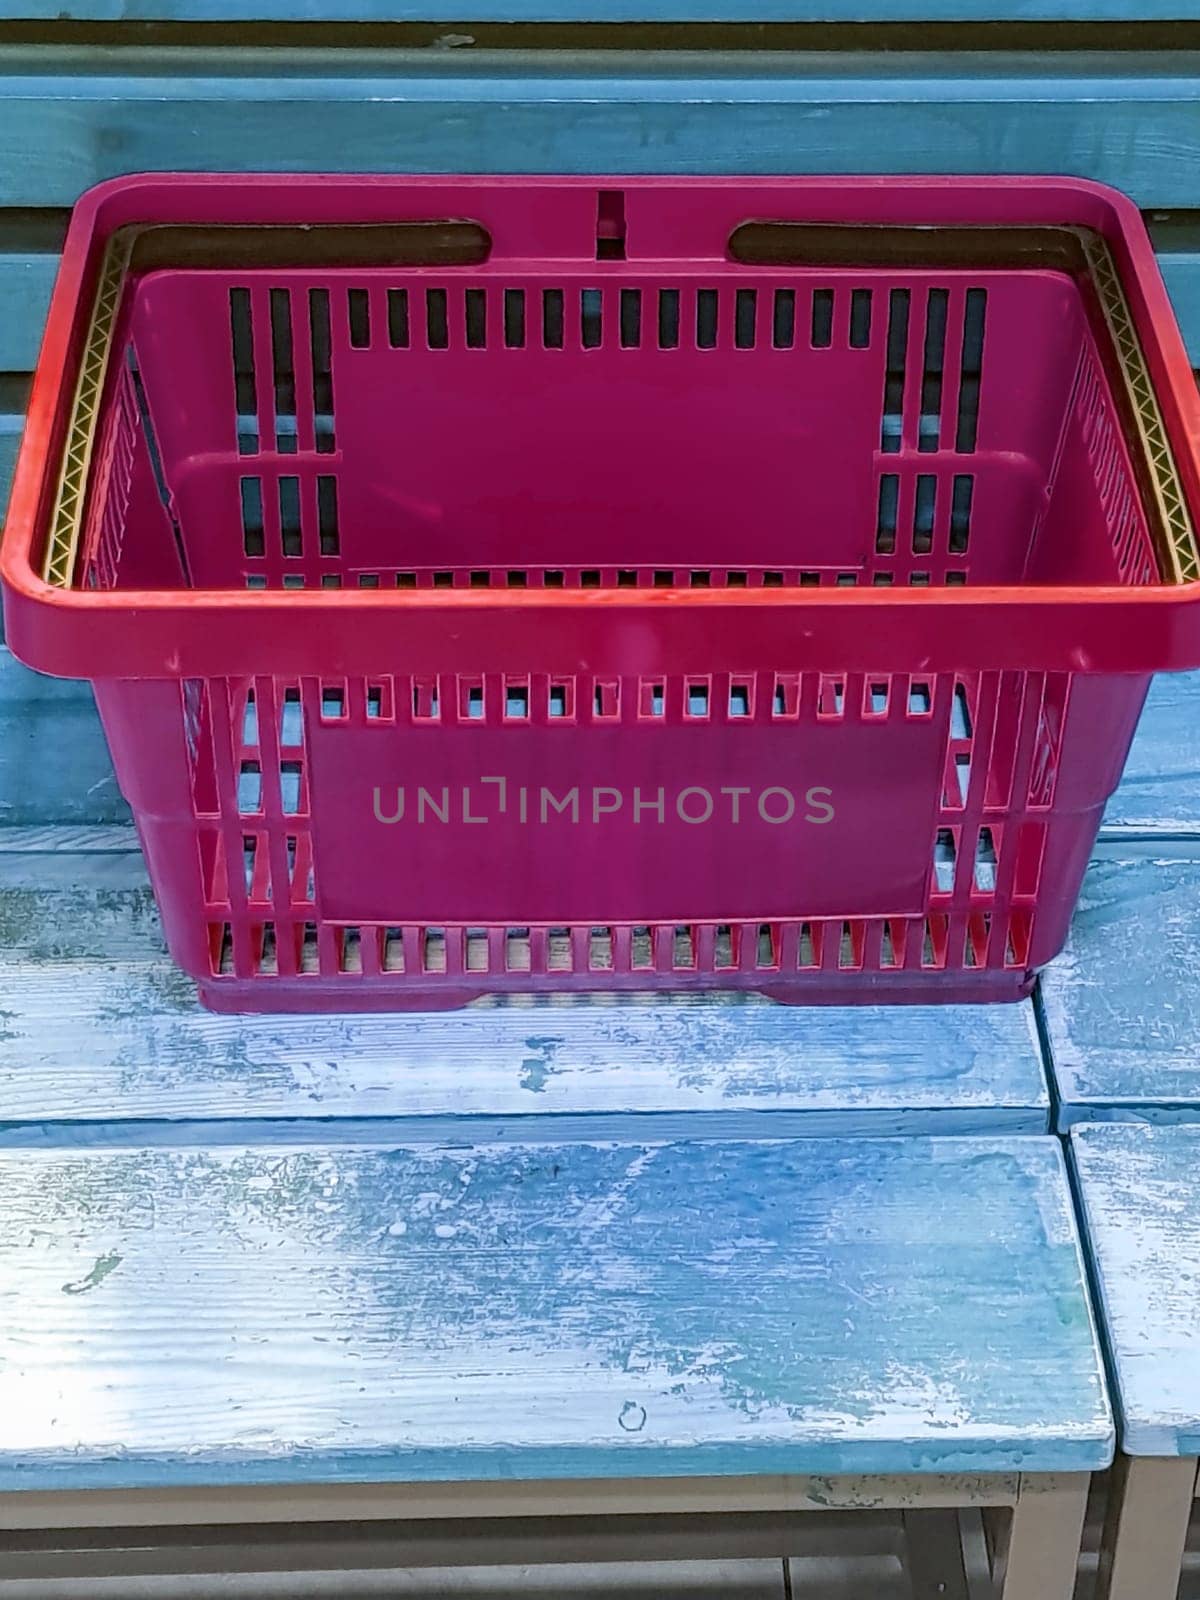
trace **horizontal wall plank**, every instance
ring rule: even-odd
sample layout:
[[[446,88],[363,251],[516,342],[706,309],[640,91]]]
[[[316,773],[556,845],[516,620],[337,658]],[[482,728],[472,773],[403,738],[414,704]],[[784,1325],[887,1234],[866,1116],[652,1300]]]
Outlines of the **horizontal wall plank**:
[[[24,424],[24,416],[0,413],[0,507],[7,506],[13,471]],[[3,629],[0,625],[0,640],[3,636]]]
[[[264,20],[288,23],[330,21],[379,23],[409,20],[539,20],[571,21],[682,20],[887,22],[904,21],[1062,21],[1089,22],[1183,20],[1200,16],[1196,0],[814,0],[647,0],[599,0],[583,14],[576,0],[385,0],[207,0],[30,0],[12,0],[4,14],[12,20],[129,22],[136,21],[211,22]]]
[[[139,169],[521,170],[535,148],[542,169],[628,171],[1070,171],[1117,184],[1154,210],[1200,206],[1199,55],[1193,52],[1048,54],[862,53],[536,52],[373,50],[136,49],[88,51],[57,47],[0,49],[0,195],[6,207],[67,208],[91,182]],[[0,373],[32,369],[57,260],[52,250],[0,247]],[[1161,261],[1186,337],[1200,363],[1200,250],[1167,247]]]
[[[1160,255],[1159,260],[1177,319],[1194,366],[1200,367],[1200,254],[1168,252]]]
[[[0,372],[10,373],[31,371],[35,365],[55,274],[58,266],[58,255],[47,252],[11,253],[0,251]]]
[[[129,821],[129,811],[118,790],[90,688],[84,683],[47,678],[27,670],[0,644],[0,828],[43,826],[51,824],[90,825]]]
[[[10,206],[70,205],[83,188],[108,176],[151,168],[406,171],[558,170],[568,172],[832,172],[850,168],[915,172],[1070,172],[1111,182],[1148,207],[1195,206],[1200,198],[1200,120],[1196,110],[1200,55],[1192,52],[1041,54],[822,54],[414,51],[229,50],[13,48],[0,51],[0,192]]]
[[[58,258],[51,254],[17,256],[0,253],[0,373],[27,373],[34,370]],[[1194,363],[1200,367],[1200,253],[1169,252],[1159,257],[1171,298]],[[6,499],[13,455],[21,426],[21,418],[0,413],[0,496]]]

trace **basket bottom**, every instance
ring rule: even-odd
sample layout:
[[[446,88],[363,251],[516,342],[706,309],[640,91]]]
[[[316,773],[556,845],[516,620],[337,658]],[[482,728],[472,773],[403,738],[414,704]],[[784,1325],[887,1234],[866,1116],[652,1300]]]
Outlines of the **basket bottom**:
[[[1030,969],[979,970],[960,972],[896,972],[826,978],[820,974],[791,981],[764,981],[756,974],[687,977],[675,972],[667,983],[649,981],[641,974],[597,975],[570,982],[531,975],[499,988],[461,982],[397,985],[394,978],[224,979],[198,983],[198,998],[210,1011],[231,1014],[351,1012],[372,1013],[457,1010],[479,1001],[520,1003],[532,999],[568,1001],[572,996],[589,996],[594,1002],[663,999],[699,994],[758,997],[789,1005],[972,1004],[1020,1001],[1031,993],[1038,973]]]

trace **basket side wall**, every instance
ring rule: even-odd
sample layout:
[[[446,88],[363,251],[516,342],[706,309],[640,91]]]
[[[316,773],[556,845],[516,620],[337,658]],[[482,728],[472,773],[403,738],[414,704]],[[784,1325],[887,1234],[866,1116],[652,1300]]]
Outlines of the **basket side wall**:
[[[796,1000],[961,999],[1015,997],[1061,946],[1107,797],[1118,781],[1149,680],[1142,676],[995,674],[970,685],[970,739],[952,717],[944,750],[945,773],[909,774],[918,784],[943,778],[942,804],[910,870],[925,880],[924,902],[916,915],[872,915],[860,900],[849,914],[817,917],[802,903],[765,923],[739,922],[721,905],[696,906],[693,923],[662,925],[642,916],[599,928],[560,917],[535,926],[521,897],[521,872],[508,862],[505,915],[409,918],[399,903],[377,921],[322,918],[320,886],[312,877],[323,822],[302,774],[303,816],[287,806],[267,775],[257,814],[239,811],[237,757],[246,717],[244,684],[108,680],[95,688],[121,787],[134,810],[173,958],[204,985],[209,1002],[239,1008],[383,1009],[457,1003],[483,992],[601,988],[749,988]],[[270,680],[257,680],[257,766],[289,765],[276,731],[295,706]],[[223,708],[200,742],[215,731],[213,767],[206,775],[197,766],[198,702]],[[890,848],[885,828],[860,840],[859,876]],[[366,841],[359,864],[365,882],[375,869]],[[955,806],[949,788],[968,759]],[[598,880],[607,870],[599,854],[592,863]],[[258,852],[243,873],[244,848]],[[953,841],[947,878],[945,839]]]

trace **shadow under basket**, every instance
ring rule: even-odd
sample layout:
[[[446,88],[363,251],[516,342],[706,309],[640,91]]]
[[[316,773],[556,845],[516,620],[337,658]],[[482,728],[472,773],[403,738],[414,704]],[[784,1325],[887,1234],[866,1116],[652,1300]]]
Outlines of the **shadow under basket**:
[[[92,678],[121,786],[133,807],[172,952],[214,1009],[311,1011],[454,1006],[486,993],[738,989],[798,1002],[1015,1000],[1061,945],[1106,800],[1118,781],[1152,670],[1197,662],[1191,377],[1136,212],[1111,192],[1065,180],[930,180],[120,179],[80,202],[56,295],[2,557],[10,642],[32,666]]]

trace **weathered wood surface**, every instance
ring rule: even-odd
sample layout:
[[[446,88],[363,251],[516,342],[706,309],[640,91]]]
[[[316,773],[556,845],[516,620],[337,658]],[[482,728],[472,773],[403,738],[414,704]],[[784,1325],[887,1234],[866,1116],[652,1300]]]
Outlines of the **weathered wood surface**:
[[[1107,807],[1101,839],[1119,841],[1141,836],[1153,839],[1200,838],[1200,673],[1162,674],[1152,684],[1120,786]]]
[[[1032,1007],[796,1009],[715,999],[474,1007],[458,1014],[235,1018],[207,1014],[162,949],[157,917],[138,857],[127,853],[61,857],[4,850],[0,831],[0,1125],[105,1119],[405,1117],[418,1137],[490,1137],[553,1138],[570,1129],[604,1137],[632,1126],[662,1134],[1046,1130],[1049,1108]]]
[[[434,1136],[447,1120],[484,1117],[495,1137],[511,1118],[527,1128],[530,1117],[584,1118],[589,1129],[616,1127],[610,1119],[652,1117],[658,1133],[678,1133],[699,1112],[708,1132],[1045,1131],[1049,1105],[1032,1007],[788,1009],[733,1000],[588,1002],[401,1017],[216,1017],[202,1010],[167,956],[126,806],[119,795],[88,688],[33,675],[0,649],[0,1123],[107,1118],[411,1116]]]
[[[1099,1293],[1122,1424],[1121,1441],[1125,1453],[1138,1456],[1200,1456],[1200,1196],[1195,1178],[1200,1167],[1200,1126],[1109,1125],[1078,1127],[1070,1139],[1083,1215]]]
[[[1146,846],[1143,851],[1104,851],[1090,866],[1065,952],[1041,976],[1041,1001],[1063,1127],[1086,1117],[1193,1117],[1200,1113],[1200,857],[1187,844]]]
[[[4,251],[0,242],[0,302],[7,310],[0,324],[0,374],[30,374],[36,363],[59,256],[50,252],[19,254]],[[1189,252],[1163,252],[1160,261],[1178,319],[1195,361],[1200,365],[1200,254]],[[7,410],[0,402],[0,506],[6,501],[11,470],[11,457],[24,420],[19,409]],[[24,403],[24,384],[10,383],[9,404]],[[0,241],[4,233],[0,223]]]
[[[81,190],[105,177],[140,170],[326,170],[452,172],[527,170],[534,151],[539,169],[569,172],[839,172],[844,170],[1069,173],[1113,183],[1149,209],[1196,205],[1200,149],[1195,90],[1200,53],[1185,49],[1072,52],[769,52],[440,50],[295,48],[282,57],[267,48],[216,49],[206,48],[0,46],[0,191],[10,207],[71,206]]]
[[[48,678],[28,671],[0,644],[0,828],[103,825],[130,822],[130,813],[120,794],[90,688],[86,684]]]
[[[383,1131],[361,1142],[329,1127],[291,1145],[174,1148],[142,1145],[133,1129],[122,1146],[6,1151],[0,1157],[5,1223],[0,1244],[0,1488],[336,1478],[458,1479],[678,1474],[1089,1470],[1107,1464],[1113,1436],[1061,1150],[1048,1137],[395,1147]]]
[[[575,22],[638,20],[719,20],[985,22],[999,20],[1106,22],[1111,21],[1197,18],[1200,12],[1194,0],[1068,0],[894,0],[748,0],[601,0],[586,9],[578,0],[401,0],[218,0],[63,0],[9,0],[7,15],[14,18],[53,21],[94,20],[109,22],[164,21],[195,22],[267,20],[281,22],[389,22],[412,19],[460,21],[465,14],[478,21],[562,20]]]
[[[1200,673],[1161,676],[1153,683],[1121,785],[1107,808],[1099,849],[1089,870],[1064,954],[1043,974],[1039,990],[1062,1127],[1083,1119],[1136,1118],[1175,1120],[1200,1117],[1200,793]]]

